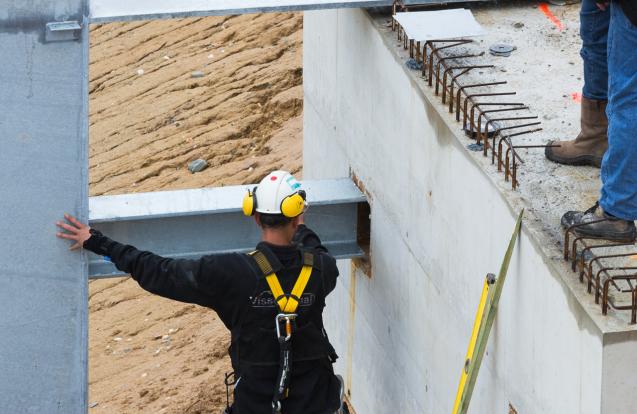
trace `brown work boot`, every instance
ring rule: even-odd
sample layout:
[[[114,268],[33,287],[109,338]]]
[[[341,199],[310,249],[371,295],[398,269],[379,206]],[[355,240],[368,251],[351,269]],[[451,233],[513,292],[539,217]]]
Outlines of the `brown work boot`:
[[[608,121],[605,113],[607,101],[603,101],[593,100],[582,97],[581,110],[581,131],[575,140],[569,141],[550,141],[548,145],[561,145],[561,147],[546,147],[545,154],[548,159],[561,164],[572,165],[591,165],[599,168],[601,165],[602,158],[608,146],[607,132]]]
[[[565,230],[574,225],[580,225],[573,230],[579,235],[583,236],[621,242],[631,242],[635,241],[637,234],[637,230],[633,221],[620,219],[609,214],[603,211],[597,202],[593,207],[583,212],[577,211],[569,211],[562,216],[561,223]]]

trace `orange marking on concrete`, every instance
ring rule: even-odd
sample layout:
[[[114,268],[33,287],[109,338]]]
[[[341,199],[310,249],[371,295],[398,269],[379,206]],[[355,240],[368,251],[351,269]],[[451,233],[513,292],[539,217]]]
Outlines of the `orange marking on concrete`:
[[[564,27],[562,23],[551,11],[548,4],[546,3],[539,3],[541,4],[537,7],[560,31],[564,29]]]
[[[574,102],[581,103],[582,101],[582,94],[578,92],[573,92],[572,94],[571,92],[571,97]]]

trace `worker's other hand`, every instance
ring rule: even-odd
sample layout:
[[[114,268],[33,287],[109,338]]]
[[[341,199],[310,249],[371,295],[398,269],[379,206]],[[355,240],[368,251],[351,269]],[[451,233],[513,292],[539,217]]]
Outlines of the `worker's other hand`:
[[[88,240],[91,236],[89,226],[82,223],[74,217],[66,213],[64,217],[70,224],[59,221],[55,224],[60,228],[67,232],[57,232],[57,237],[74,241],[75,243],[70,248],[70,250],[75,250],[81,248],[86,240]]]
[[[604,2],[596,2],[597,7],[601,10],[603,11],[607,10],[608,6],[609,6],[610,2],[606,1]]]

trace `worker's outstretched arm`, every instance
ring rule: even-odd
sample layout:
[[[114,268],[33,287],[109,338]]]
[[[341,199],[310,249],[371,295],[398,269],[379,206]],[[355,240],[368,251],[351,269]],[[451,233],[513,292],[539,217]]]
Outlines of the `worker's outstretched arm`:
[[[305,225],[303,220],[301,217],[301,221],[294,236],[294,242],[307,249],[315,249],[319,254],[320,259],[324,268],[323,274],[324,278],[325,294],[329,294],[335,287],[337,278],[339,274],[335,259],[330,255],[326,247],[322,245],[321,241],[317,234]]]
[[[328,253],[327,248],[323,246],[320,239],[316,233],[310,229],[302,222],[297,228],[293,241],[303,247],[306,248],[316,249],[322,252]]]
[[[209,280],[202,281],[202,277],[214,277],[214,269],[208,269],[208,264],[206,258],[198,260],[170,259],[145,251],[141,251],[132,246],[119,243],[105,236],[69,215],[64,215],[68,223],[58,222],[57,226],[66,231],[57,233],[58,237],[71,240],[75,242],[71,247],[72,251],[81,247],[100,255],[108,257],[120,271],[129,273],[145,290],[158,295],[183,302],[194,303],[206,306],[211,306],[211,296],[208,291],[211,284]]]

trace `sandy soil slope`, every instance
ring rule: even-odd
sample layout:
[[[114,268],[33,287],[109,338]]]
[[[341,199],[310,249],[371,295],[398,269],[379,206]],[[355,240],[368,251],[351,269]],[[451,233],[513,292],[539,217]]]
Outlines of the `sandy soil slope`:
[[[94,27],[91,33],[90,98],[90,195],[111,194],[255,182],[269,170],[282,167],[300,175],[302,138],[302,14],[269,14],[103,25]],[[223,373],[230,370],[226,351],[229,341],[228,334],[214,312],[192,305],[178,303],[149,295],[128,278],[90,282],[90,413],[219,413],[225,404]],[[186,168],[188,161],[205,158],[211,167],[193,175]]]

